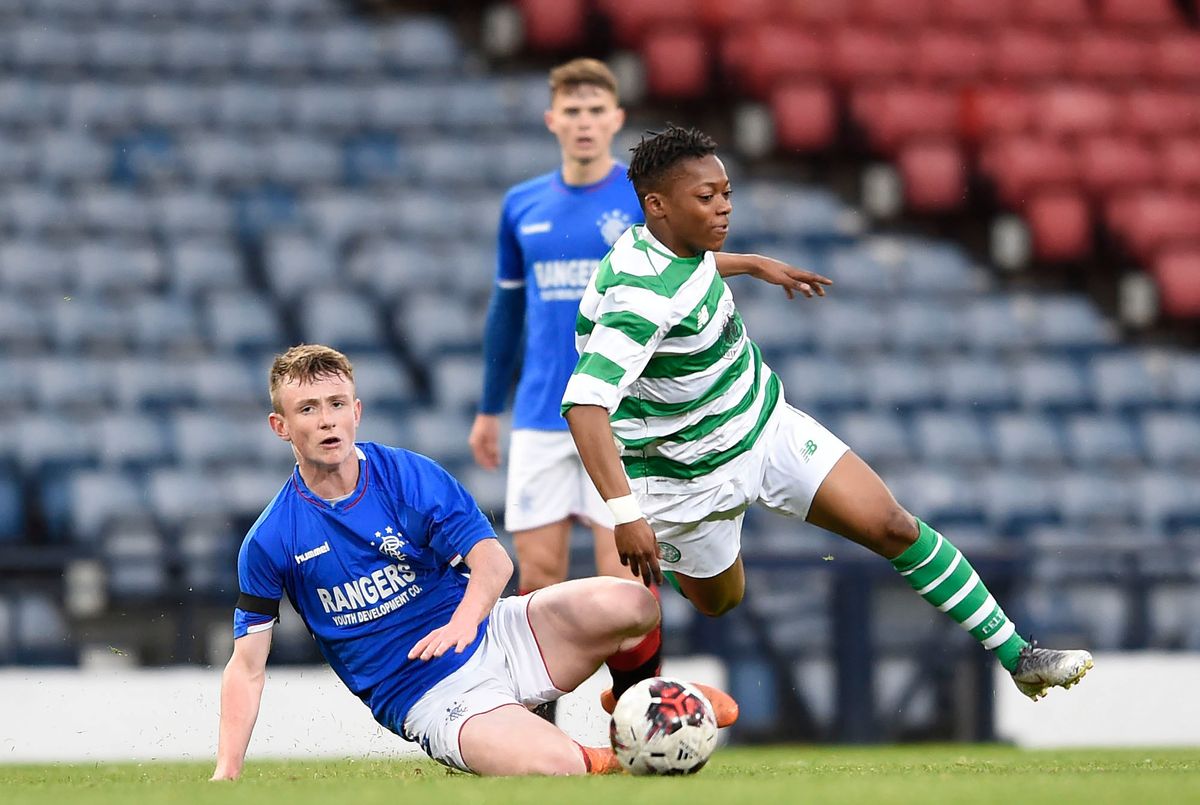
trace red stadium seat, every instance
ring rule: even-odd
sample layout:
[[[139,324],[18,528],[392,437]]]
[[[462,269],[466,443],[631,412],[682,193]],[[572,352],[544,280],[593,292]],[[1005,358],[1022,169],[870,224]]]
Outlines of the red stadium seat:
[[[1193,136],[1167,139],[1161,143],[1159,153],[1159,171],[1166,185],[1170,188],[1192,190],[1200,189],[1200,137]]]
[[[1135,89],[1126,93],[1119,101],[1119,119],[1123,128],[1130,133],[1151,137],[1190,132],[1200,129],[1200,96],[1194,93],[1151,89]]]
[[[1086,0],[1014,0],[1013,19],[1017,22],[1056,29],[1076,27],[1086,25],[1091,21],[1091,13]]]
[[[806,82],[789,82],[777,86],[771,95],[771,107],[775,124],[775,138],[778,146],[783,150],[806,151],[820,150],[833,142],[837,129],[837,106],[831,90],[823,84]]]
[[[1086,139],[1079,151],[1080,174],[1085,188],[1094,194],[1100,196],[1119,190],[1152,185],[1159,177],[1159,160],[1155,152],[1136,138],[1104,135]]]
[[[977,81],[984,75],[988,65],[988,43],[974,35],[946,29],[927,29],[918,34],[913,45],[912,62],[912,75],[919,81],[935,83],[965,83]]]
[[[1200,247],[1166,249],[1154,262],[1152,272],[1159,286],[1161,310],[1168,316],[1182,318],[1192,318],[1200,316]]]
[[[1000,81],[1027,82],[1060,78],[1066,66],[1066,46],[1053,32],[1028,29],[1011,29],[998,32],[991,48],[991,68],[993,77]]]
[[[859,20],[866,24],[893,27],[919,28],[930,22],[933,9],[931,0],[858,0],[857,12]]]
[[[1070,77],[1086,81],[1105,82],[1117,81],[1136,82],[1146,74],[1149,53],[1145,41],[1136,36],[1117,32],[1087,31],[1076,36],[1068,46],[1068,73]]]
[[[647,87],[651,94],[663,98],[698,98],[706,92],[709,80],[707,46],[703,34],[697,30],[667,28],[648,33],[643,42],[641,52],[646,72]]]
[[[980,166],[996,186],[1000,200],[1011,207],[1020,207],[1028,201],[1033,191],[1049,187],[1072,187],[1078,180],[1078,166],[1075,151],[1059,141],[1020,136],[1002,140],[988,146],[983,153]]]
[[[1131,253],[1140,260],[1149,261],[1164,247],[1180,243],[1194,242],[1200,234],[1200,197],[1167,191],[1156,190],[1137,193],[1123,199],[1116,199],[1108,205],[1107,213],[1110,226],[1125,242]]]
[[[1101,23],[1116,28],[1142,27],[1143,28],[1180,26],[1183,21],[1171,0],[1099,0],[1098,18]]]
[[[813,27],[820,27],[844,24],[853,17],[856,6],[854,0],[779,0],[782,18]]]
[[[1112,95],[1094,87],[1078,85],[1058,85],[1039,92],[1037,125],[1042,131],[1052,136],[1065,136],[1107,132],[1113,129],[1117,119],[1116,101]]]
[[[1175,33],[1162,36],[1151,47],[1150,66],[1151,75],[1160,81],[1170,81],[1188,85],[1193,88],[1200,83],[1200,35],[1189,33]]]
[[[578,46],[584,41],[586,34],[585,25],[587,10],[585,0],[519,0],[518,6],[524,21],[525,38],[528,44],[536,50],[561,50]]]
[[[727,30],[734,26],[763,22],[775,18],[778,12],[778,3],[774,0],[740,0],[733,2],[726,0],[703,0],[699,4],[699,15],[701,23],[710,31],[719,32]]]
[[[957,95],[943,91],[902,85],[877,90],[866,90],[856,94],[854,108],[856,119],[865,129],[872,144],[884,152],[891,153],[909,140],[933,136],[952,136],[958,133],[959,121],[959,101]]]
[[[1047,191],[1032,198],[1026,206],[1026,215],[1032,239],[1034,255],[1040,260],[1053,261],[1067,261],[1080,259],[1090,254],[1092,249],[1092,228],[1087,200],[1080,194],[1069,191]]]
[[[757,97],[766,97],[773,86],[782,80],[792,78],[822,76],[827,65],[827,50],[822,39],[810,32],[795,26],[775,26],[759,25],[737,33],[732,38],[741,41],[740,65],[733,70],[741,85]]]
[[[942,212],[961,207],[966,201],[966,167],[964,155],[958,145],[951,141],[929,141],[913,143],[904,147],[900,153],[897,161],[904,184],[905,197],[908,208],[921,212]]]
[[[965,92],[962,100],[961,131],[968,140],[983,141],[994,137],[1015,134],[1028,131],[1032,124],[1035,112],[1035,101],[1028,92],[1007,86],[983,86]]]
[[[621,46],[630,47],[638,45],[650,30],[665,26],[691,26],[695,20],[695,9],[693,0],[655,0],[651,2],[644,0],[599,0],[599,7],[610,19],[615,37]]]
[[[876,80],[903,76],[911,59],[906,40],[900,40],[888,30],[868,28],[843,28],[834,33],[831,45],[831,61],[835,75],[839,80],[851,84],[866,80]]]
[[[964,27],[985,27],[992,28],[1002,26],[1010,20],[1012,11],[1012,0],[988,0],[984,2],[980,0],[934,0],[934,18],[941,24]]]

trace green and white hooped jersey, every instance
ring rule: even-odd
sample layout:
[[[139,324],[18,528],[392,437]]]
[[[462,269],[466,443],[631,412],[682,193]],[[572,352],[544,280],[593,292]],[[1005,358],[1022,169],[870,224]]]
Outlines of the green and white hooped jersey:
[[[592,277],[582,299],[576,325],[576,343],[580,357],[563,397],[563,411],[574,405],[598,405],[607,408],[626,472],[631,480],[645,479],[645,492],[665,491],[686,484],[692,490],[718,485],[734,475],[761,435],[782,395],[781,382],[763,362],[759,349],[747,336],[730,291],[719,274],[711,251],[695,258],[677,258],[642,225],[633,226],[622,235]]]

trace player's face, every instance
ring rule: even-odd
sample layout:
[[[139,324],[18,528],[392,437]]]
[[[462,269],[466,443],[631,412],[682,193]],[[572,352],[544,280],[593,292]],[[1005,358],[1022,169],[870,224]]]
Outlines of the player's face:
[[[681,256],[694,256],[705,251],[720,251],[726,239],[732,207],[730,182],[722,162],[714,154],[703,157],[685,160],[678,165],[665,183],[666,187],[661,195],[661,214],[675,241],[671,246]]]
[[[352,461],[357,462],[354,440],[361,413],[361,403],[356,397],[353,383],[344,376],[339,374],[320,378],[308,383],[288,382],[278,389],[278,399],[282,412],[270,414],[270,424],[280,438],[291,443],[300,463],[332,469]]]
[[[625,112],[617,105],[616,97],[607,90],[597,86],[584,84],[561,90],[553,97],[551,107],[545,114],[545,122],[548,128],[558,139],[564,159],[586,164],[596,160],[610,157],[613,138],[623,125]]]

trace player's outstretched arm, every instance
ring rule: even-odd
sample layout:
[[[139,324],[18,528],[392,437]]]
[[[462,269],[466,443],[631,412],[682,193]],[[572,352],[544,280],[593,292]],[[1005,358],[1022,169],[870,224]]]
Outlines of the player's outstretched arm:
[[[265,680],[265,666],[270,647],[272,628],[242,636],[235,640],[233,654],[222,675],[220,722],[217,761],[211,780],[232,780],[240,777],[246,752],[257,717]]]
[[[796,291],[809,298],[814,295],[825,296],[824,285],[832,285],[832,280],[808,270],[794,267],[776,259],[756,254],[739,254],[722,252],[715,255],[718,272],[723,277],[747,274],[768,283],[781,286],[789,299],[793,299]]]
[[[664,581],[659,563],[657,543],[653,531],[637,509],[632,497],[628,481],[616,449],[607,410],[599,405],[571,405],[564,414],[583,464],[592,481],[604,500],[613,506],[615,502],[621,502],[614,511],[616,518],[614,534],[619,556],[623,565],[627,566],[649,586],[652,582],[660,584]]]
[[[496,538],[482,539],[474,545],[464,559],[471,573],[463,598],[447,624],[432,631],[416,643],[408,654],[409,659],[427,660],[441,656],[451,649],[460,654],[475,639],[479,626],[495,605],[513,573],[513,562]]]

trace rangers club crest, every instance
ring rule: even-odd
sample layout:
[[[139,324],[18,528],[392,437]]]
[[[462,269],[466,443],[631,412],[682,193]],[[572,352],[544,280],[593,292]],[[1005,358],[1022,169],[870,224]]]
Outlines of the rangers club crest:
[[[402,535],[391,526],[389,525],[382,531],[376,531],[375,536],[379,541],[377,546],[381,553],[385,555],[398,560],[406,559],[403,549],[407,544]]]
[[[629,227],[632,223],[632,219],[624,210],[614,209],[602,214],[597,223],[602,237],[607,245],[611,247]]]

